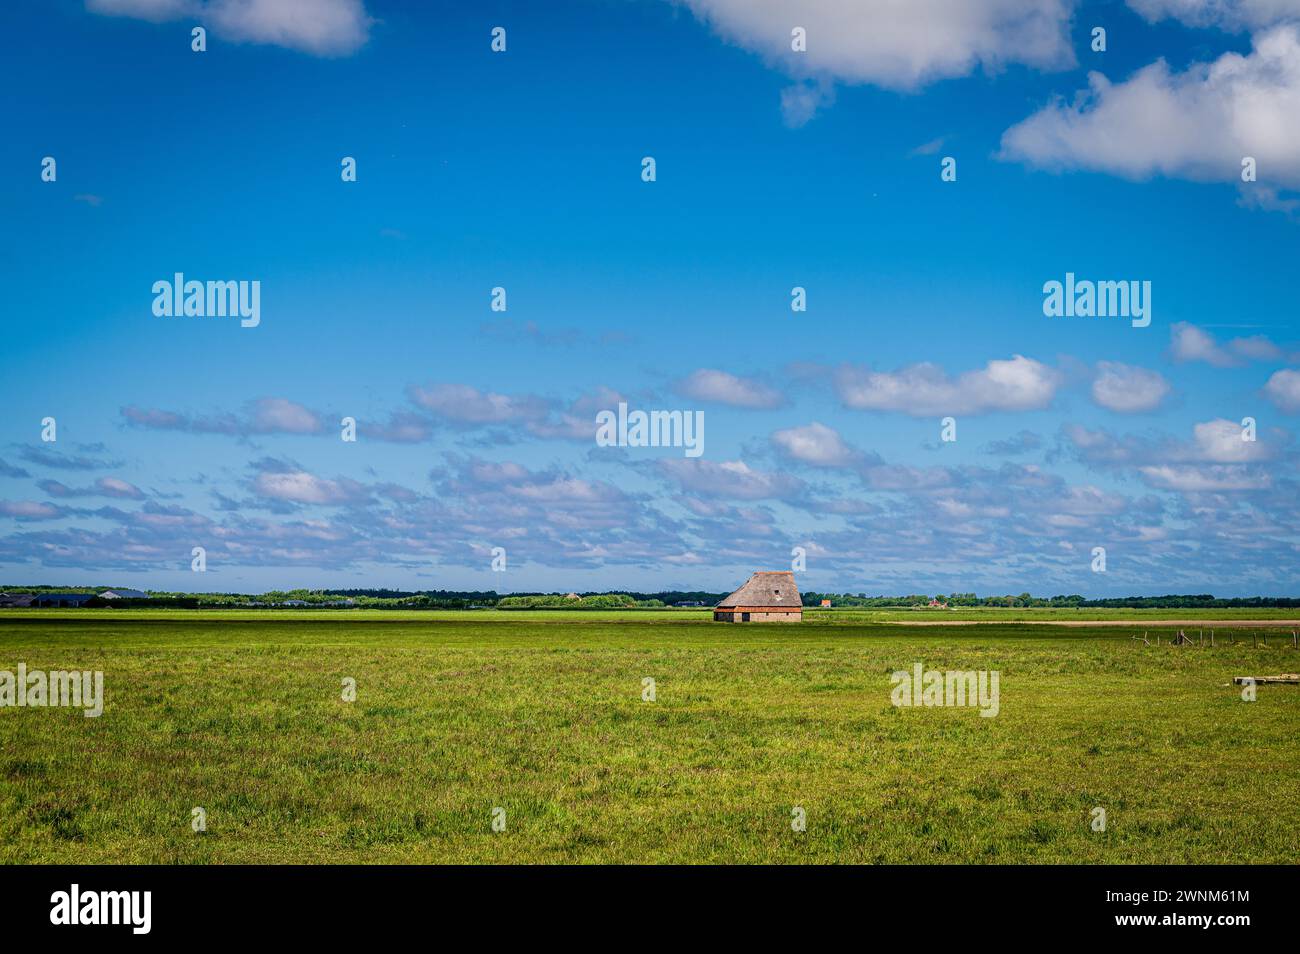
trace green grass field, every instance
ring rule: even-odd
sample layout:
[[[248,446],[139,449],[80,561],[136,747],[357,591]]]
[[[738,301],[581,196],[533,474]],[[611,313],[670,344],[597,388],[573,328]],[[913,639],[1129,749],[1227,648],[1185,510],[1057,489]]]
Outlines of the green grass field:
[[[472,612],[468,613],[16,611],[0,614],[0,669],[103,669],[107,707],[98,720],[67,709],[0,708],[0,861],[12,863],[488,862],[1293,863],[1300,838],[1300,688],[1261,685],[1256,702],[1243,702],[1230,677],[1300,671],[1300,652],[1275,627],[1266,647],[1219,629],[1215,647],[1145,646],[1129,637],[1152,626],[1071,628],[1026,624],[913,628],[881,624],[857,612],[812,613],[802,625],[727,626],[696,612]],[[1000,714],[982,719],[975,708],[894,708],[888,674],[918,662],[931,669],[1000,670]],[[1093,807],[1107,810],[1106,832],[1089,827]],[[190,829],[195,806],[207,811],[207,832]],[[356,702],[341,699],[343,678],[356,679]],[[642,701],[642,678],[655,679],[657,700]],[[791,830],[795,806],[806,811],[807,830]],[[506,830],[492,831],[493,808],[505,808]]]

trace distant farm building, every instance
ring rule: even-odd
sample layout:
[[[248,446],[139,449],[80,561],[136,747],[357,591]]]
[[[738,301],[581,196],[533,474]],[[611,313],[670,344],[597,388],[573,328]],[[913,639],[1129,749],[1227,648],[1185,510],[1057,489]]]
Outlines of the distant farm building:
[[[65,593],[42,593],[37,595],[30,605],[40,607],[82,607],[89,601],[96,598],[94,594]]]
[[[100,599],[148,599],[149,595],[145,592],[133,589],[121,588],[107,590],[99,594]]]
[[[802,610],[801,598],[792,571],[761,571],[753,574],[743,586],[720,602],[714,609],[714,620],[728,622],[801,622]]]
[[[946,601],[941,601],[936,598],[932,598],[927,605],[931,608],[947,609],[948,605]]]
[[[36,597],[32,594],[4,593],[0,593],[0,607],[30,607]]]
[[[820,602],[820,606],[823,608],[830,608],[832,605],[832,600],[823,598]]]

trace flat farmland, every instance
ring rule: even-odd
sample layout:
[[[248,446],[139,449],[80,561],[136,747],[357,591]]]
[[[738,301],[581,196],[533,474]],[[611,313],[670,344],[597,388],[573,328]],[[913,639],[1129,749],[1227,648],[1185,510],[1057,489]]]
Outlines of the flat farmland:
[[[1282,613],[1200,646],[1176,646],[1143,614],[1109,613],[1134,627],[1014,622],[983,610],[984,625],[903,627],[853,611],[811,612],[803,625],[714,625],[706,612],[138,612],[133,611],[6,611],[0,617],[0,669],[103,671],[105,712],[97,719],[68,708],[0,708],[0,861],[11,863],[411,862],[416,863],[1069,863],[1294,862],[1300,838],[1300,686],[1262,686],[1247,703],[1231,677],[1297,672],[1300,662]],[[975,707],[897,707],[891,703],[891,672],[926,669],[999,672],[999,712],[988,719]],[[1129,637],[1145,630],[1166,640],[1150,647]],[[193,831],[194,809],[203,809],[207,831]],[[1093,830],[1096,808],[1106,811],[1105,831]],[[355,701],[344,700],[344,680],[355,680]]]

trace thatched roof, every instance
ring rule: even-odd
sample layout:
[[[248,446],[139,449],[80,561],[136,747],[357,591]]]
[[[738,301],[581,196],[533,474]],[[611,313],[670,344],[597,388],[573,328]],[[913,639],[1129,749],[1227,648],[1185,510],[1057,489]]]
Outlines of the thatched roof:
[[[792,571],[762,571],[754,573],[742,587],[717,604],[717,608],[749,606],[801,608],[801,599]]]

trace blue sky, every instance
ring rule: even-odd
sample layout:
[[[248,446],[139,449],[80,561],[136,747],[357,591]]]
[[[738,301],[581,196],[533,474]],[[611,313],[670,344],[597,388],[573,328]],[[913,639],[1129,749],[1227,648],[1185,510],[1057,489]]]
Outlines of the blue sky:
[[[1300,176],[1300,4],[1256,0],[918,2],[916,25],[885,15],[883,0],[415,4],[352,0],[94,0],[4,7],[6,147],[0,151],[7,342],[0,437],[0,580],[244,591],[295,585],[521,590],[731,588],[751,570],[788,568],[793,546],[807,550],[804,588],[859,592],[1296,594],[1300,521],[1295,473],[1300,354],[1295,297]],[[624,400],[633,408],[704,411],[706,450],[596,446],[594,415]],[[179,271],[191,279],[260,281],[262,321],[153,315],[151,286]],[[1152,322],[1043,315],[1043,285],[1069,272],[1082,279],[1151,282]],[[190,572],[192,547],[207,549],[207,573]],[[339,438],[344,415],[359,421],[357,442]],[[194,25],[208,29],[206,52],[190,50]],[[357,182],[341,181],[342,157],[357,159]],[[807,311],[790,310],[792,287],[807,289]],[[490,570],[495,546],[508,551],[506,573]],[[507,311],[489,309],[495,286],[507,290]],[[642,181],[642,157],[655,157],[657,181]],[[490,50],[494,26],[506,28],[506,51]],[[789,49],[795,26],[806,29],[806,52]],[[940,440],[945,416],[957,419],[957,440]],[[1256,159],[1256,181],[1241,181],[1244,156]],[[957,181],[941,180],[943,158],[956,159]],[[44,417],[57,420],[57,441],[42,441]],[[1106,548],[1106,573],[1094,572],[1093,548]],[[1106,51],[1091,50],[1095,26],[1106,29]]]

